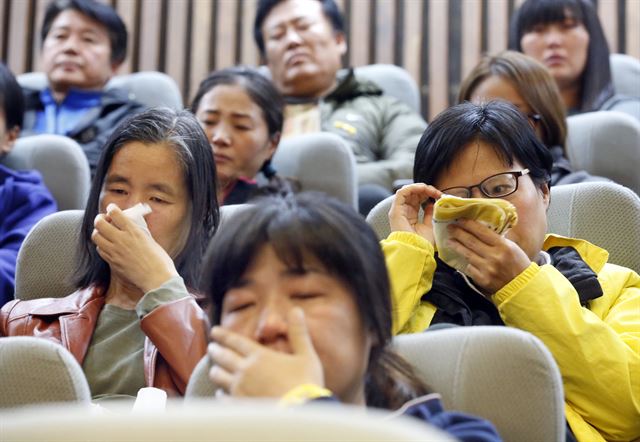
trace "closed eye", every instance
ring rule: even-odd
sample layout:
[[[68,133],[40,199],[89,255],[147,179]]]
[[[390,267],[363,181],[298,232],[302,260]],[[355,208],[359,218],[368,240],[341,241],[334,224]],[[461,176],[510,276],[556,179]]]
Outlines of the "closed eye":
[[[268,37],[269,37],[270,40],[272,40],[276,41],[280,39],[285,35],[285,31],[284,28],[279,28],[279,29],[275,31],[270,33]]]
[[[61,39],[66,38],[68,34],[65,32],[54,32],[50,35],[55,39]]]
[[[241,311],[247,310],[255,305],[255,302],[251,301],[251,302],[240,303],[236,305],[232,305],[231,307],[226,310],[226,313],[243,312]]]
[[[308,300],[320,298],[322,295],[321,293],[313,292],[302,292],[298,293],[295,293],[290,296],[292,299],[299,300]]]
[[[159,197],[152,197],[151,196],[150,201],[157,203],[164,204],[168,204],[169,202]]]

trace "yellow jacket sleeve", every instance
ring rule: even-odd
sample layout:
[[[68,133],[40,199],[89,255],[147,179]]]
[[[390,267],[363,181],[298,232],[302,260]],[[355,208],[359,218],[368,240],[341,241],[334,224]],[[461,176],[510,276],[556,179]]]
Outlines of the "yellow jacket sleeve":
[[[421,298],[431,287],[436,266],[433,247],[431,243],[419,235],[408,232],[393,232],[387,239],[380,241],[383,251],[388,270],[391,285],[393,312],[393,334],[418,332],[427,328],[435,312],[435,307],[428,303],[421,302]]]
[[[494,301],[506,325],[531,332],[543,341],[552,353],[562,373],[567,409],[567,420],[578,440],[628,441],[640,437],[640,276],[631,270],[606,263],[597,275],[604,295],[591,301],[587,308],[581,306],[576,291],[569,281],[552,266],[531,264],[526,270],[494,295]],[[595,438],[596,430],[602,438]]]

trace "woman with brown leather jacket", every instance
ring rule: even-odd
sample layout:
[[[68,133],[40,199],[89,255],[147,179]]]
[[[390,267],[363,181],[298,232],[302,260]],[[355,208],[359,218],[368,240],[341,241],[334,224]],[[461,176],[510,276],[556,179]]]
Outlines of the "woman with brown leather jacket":
[[[117,128],[105,147],[97,169],[83,220],[78,253],[79,259],[75,283],[78,290],[65,298],[49,298],[27,301],[15,300],[5,305],[0,314],[0,336],[32,335],[55,341],[68,349],[82,366],[95,399],[124,395],[135,396],[141,387],[152,386],[163,389],[170,395],[182,395],[193,367],[205,353],[207,340],[207,319],[192,295],[183,295],[196,285],[202,253],[218,223],[218,206],[216,201],[215,170],[211,148],[198,122],[190,113],[160,109],[147,111],[132,117]]]

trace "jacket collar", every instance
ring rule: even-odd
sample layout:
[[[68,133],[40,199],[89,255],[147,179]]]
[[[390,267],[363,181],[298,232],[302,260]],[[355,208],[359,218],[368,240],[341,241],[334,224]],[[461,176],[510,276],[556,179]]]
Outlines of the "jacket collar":
[[[585,240],[565,237],[558,235],[550,234],[546,236],[543,247],[544,250],[548,250],[555,247],[571,247],[577,251],[580,256],[584,261],[595,273],[599,273],[607,262],[608,261],[609,253],[605,250]]]
[[[103,290],[96,288],[90,287],[85,289],[79,290],[73,294],[63,298],[53,299],[47,303],[36,307],[32,310],[31,314],[35,316],[57,316],[65,314],[76,313],[80,311],[89,303],[93,301],[100,300],[104,303]]]
[[[325,101],[331,101],[342,102],[350,100],[363,95],[367,95],[378,96],[383,94],[382,89],[373,82],[366,80],[359,80],[355,75],[353,69],[349,69],[339,73],[337,77],[337,86],[332,92],[325,97]]]

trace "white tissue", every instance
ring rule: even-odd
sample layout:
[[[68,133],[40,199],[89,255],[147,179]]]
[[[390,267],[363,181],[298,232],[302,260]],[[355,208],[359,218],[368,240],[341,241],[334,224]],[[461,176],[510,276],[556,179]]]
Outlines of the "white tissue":
[[[144,203],[139,203],[129,208],[124,210],[123,209],[123,213],[137,225],[149,234],[150,234],[146,221],[144,216],[152,212],[151,208],[148,204]],[[107,206],[107,213],[114,207],[118,207],[113,203],[112,203]]]
[[[152,387],[146,387],[139,389],[135,402],[131,413],[155,411],[164,411],[166,407],[167,397],[167,393],[163,390]]]

